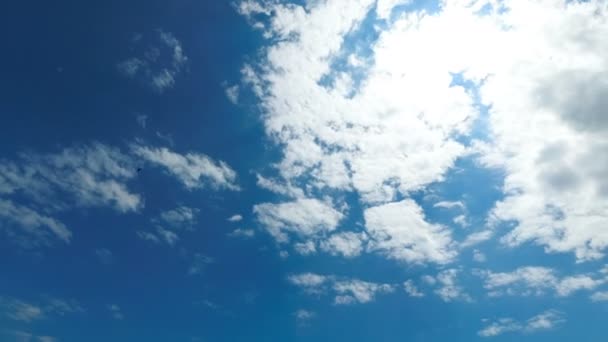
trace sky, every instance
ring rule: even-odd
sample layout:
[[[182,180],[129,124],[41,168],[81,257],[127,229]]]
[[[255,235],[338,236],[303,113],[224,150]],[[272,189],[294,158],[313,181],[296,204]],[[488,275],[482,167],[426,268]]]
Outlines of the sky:
[[[184,0],[9,2],[0,13],[3,48],[0,61],[0,342],[143,341],[155,342],[290,341],[603,341],[608,331],[605,320],[608,309],[608,39],[608,0],[541,0],[240,0],[202,1]]]

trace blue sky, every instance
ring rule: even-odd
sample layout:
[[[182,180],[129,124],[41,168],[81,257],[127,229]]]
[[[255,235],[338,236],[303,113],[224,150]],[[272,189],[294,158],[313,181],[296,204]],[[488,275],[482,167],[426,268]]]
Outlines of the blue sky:
[[[517,341],[600,341],[607,332],[603,318],[608,310],[608,269],[606,262],[608,215],[608,118],[605,114],[608,18],[607,1],[461,1],[347,0],[295,1],[198,1],[156,1],[42,4],[12,3],[0,14],[5,52],[0,57],[3,78],[0,82],[0,340],[9,342],[106,341]]]

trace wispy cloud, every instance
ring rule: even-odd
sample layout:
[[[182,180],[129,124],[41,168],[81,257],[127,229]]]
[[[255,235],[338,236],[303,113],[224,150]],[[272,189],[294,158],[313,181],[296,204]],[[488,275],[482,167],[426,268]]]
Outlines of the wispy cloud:
[[[131,57],[117,64],[117,68],[121,73],[127,77],[141,81],[159,93],[161,93],[175,86],[176,78],[186,68],[188,61],[188,57],[184,54],[181,42],[171,33],[159,29],[154,36],[156,42],[144,49],[140,56]],[[139,47],[142,40],[141,38],[133,42],[135,46]],[[145,120],[143,126],[145,129]]]
[[[554,310],[548,310],[544,312],[532,317],[524,322],[517,321],[511,318],[502,318],[492,322],[478,332],[478,335],[482,337],[492,337],[511,332],[518,332],[531,333],[544,330],[549,330],[554,328],[565,322],[564,316],[561,312]]]

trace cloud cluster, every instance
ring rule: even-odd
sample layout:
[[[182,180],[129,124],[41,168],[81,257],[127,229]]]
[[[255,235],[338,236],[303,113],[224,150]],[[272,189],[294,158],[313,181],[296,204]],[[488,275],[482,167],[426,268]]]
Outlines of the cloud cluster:
[[[554,310],[549,310],[532,317],[524,322],[517,321],[511,318],[502,318],[492,322],[478,332],[478,335],[482,337],[492,337],[511,332],[520,332],[531,333],[539,331],[552,329],[565,322],[565,318],[561,312]]]
[[[592,290],[608,282],[608,277],[604,274],[584,274],[561,277],[558,276],[558,272],[551,268],[534,266],[524,266],[516,269],[510,272],[494,272],[486,270],[476,270],[475,273],[483,279],[485,288],[490,296],[518,295],[523,296],[534,296],[543,295],[550,291],[558,296],[565,297],[582,290]]]
[[[327,276],[310,273],[303,273],[288,276],[288,281],[292,284],[300,288],[307,293],[319,295],[327,293],[331,293],[334,298],[334,304],[338,305],[360,304],[372,302],[378,294],[389,293],[393,292],[395,288],[393,285],[387,284],[369,282],[356,279],[345,279],[331,275]]]
[[[601,258],[608,242],[604,227],[608,224],[608,184],[604,175],[608,173],[608,121],[603,111],[607,92],[608,54],[606,8],[602,1],[443,1],[435,14],[413,11],[392,15],[396,1],[321,1],[299,5],[268,1],[241,1],[238,10],[270,39],[259,63],[243,67],[243,77],[259,98],[267,134],[282,148],[282,159],[276,164],[277,180],[266,180],[263,185],[285,195],[311,199],[341,192],[355,192],[364,206],[390,206],[435,182],[441,182],[458,158],[476,154],[482,166],[504,170],[504,197],[493,209],[490,222],[492,228],[507,222],[517,223],[501,241],[512,248],[529,240],[545,247],[548,252],[573,252],[579,261]],[[381,233],[391,246],[375,248],[392,258],[412,262],[448,262],[457,252],[448,232],[427,222]],[[358,49],[357,33],[371,29],[360,25],[373,12],[388,25],[377,25],[377,39],[365,49]],[[405,241],[406,253],[398,241],[411,234],[425,233],[430,240]],[[473,123],[482,115],[487,125],[487,132],[480,132]],[[492,236],[487,232],[464,243],[469,246]],[[466,217],[459,217],[454,224],[467,225]]]
[[[127,77],[139,80],[159,93],[163,92],[174,87],[177,75],[181,73],[187,65],[188,61],[188,57],[184,54],[182,46],[180,42],[172,33],[158,30],[155,36],[155,42],[144,50],[141,56],[133,57],[127,59],[117,64],[118,70]],[[141,39],[141,35],[134,43],[139,46]],[[145,119],[142,127],[145,127]]]

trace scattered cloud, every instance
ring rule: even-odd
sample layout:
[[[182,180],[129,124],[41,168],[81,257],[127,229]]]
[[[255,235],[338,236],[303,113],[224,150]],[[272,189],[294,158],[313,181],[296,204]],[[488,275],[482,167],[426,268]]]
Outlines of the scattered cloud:
[[[199,253],[196,253],[193,257],[192,263],[191,264],[188,270],[188,274],[191,275],[198,275],[202,273],[207,266],[208,265],[214,263],[214,259],[210,257],[203,255]]]
[[[137,114],[136,118],[137,124],[141,127],[145,129],[147,128],[147,125],[148,115],[142,114]]]
[[[301,255],[311,255],[317,253],[315,241],[309,240],[308,241],[294,244],[294,248],[297,253]]]
[[[95,249],[95,254],[101,264],[108,265],[114,262],[114,256],[112,252],[108,249],[105,248]]]
[[[392,259],[413,263],[425,263],[429,262],[442,264],[450,262],[456,256],[449,230],[439,225],[428,223],[425,219],[422,209],[412,200],[404,200],[400,202],[390,203],[366,209],[364,213],[366,231],[370,238],[368,245],[368,250],[377,251]]]
[[[320,245],[320,249],[332,255],[340,255],[346,258],[351,258],[359,256],[363,250],[363,243],[367,240],[367,236],[363,233],[358,234],[351,232],[340,232],[332,235],[325,240],[321,241]],[[303,250],[308,251],[304,248]]]
[[[518,332],[531,333],[544,330],[550,330],[565,322],[565,318],[561,312],[554,310],[548,310],[531,318],[524,322],[520,322],[510,318],[502,318],[492,322],[484,328],[478,332],[478,335],[482,337],[492,337],[511,332]]]
[[[155,148],[138,145],[132,145],[132,149],[134,154],[154,165],[161,166],[170,174],[177,178],[186,188],[190,190],[207,186],[217,189],[239,190],[239,186],[235,184],[237,175],[235,171],[222,161],[217,162],[213,160],[205,154],[191,152],[184,155],[174,152],[166,148]]]
[[[29,303],[18,299],[7,297],[0,297],[0,309],[2,314],[8,318],[16,321],[20,321],[28,323],[33,321],[40,320],[53,316],[64,316],[68,314],[74,314],[83,313],[85,310],[79,303],[73,300],[65,300],[51,297],[45,298],[37,303]]]
[[[309,199],[301,198],[294,201],[275,204],[271,203],[256,204],[253,210],[256,215],[258,220],[273,237],[279,242],[286,242],[290,240],[288,234],[294,234],[301,238],[308,238],[319,234],[333,231],[342,219],[344,215],[336,210],[330,205],[316,199]]]
[[[316,315],[316,313],[312,311],[303,309],[298,309],[294,314],[299,325],[305,325],[309,323]]]
[[[474,250],[473,251],[473,261],[481,263],[486,261],[486,259],[487,259],[485,254],[480,251],[476,249]]]
[[[236,214],[232,216],[227,219],[230,222],[238,222],[242,221],[243,217],[239,214]]]
[[[464,290],[458,283],[458,275],[461,271],[457,269],[449,269],[440,272],[435,278],[437,283],[438,287],[435,292],[443,301],[447,302],[451,302],[457,300],[467,301],[468,302],[473,300]]]
[[[53,216],[58,213],[79,208],[88,208],[109,207],[121,213],[138,211],[143,205],[142,198],[129,190],[127,184],[137,174],[132,158],[118,149],[98,143],[91,144],[69,147],[54,153],[40,154],[32,152],[22,153],[14,160],[2,160],[0,164],[0,200],[0,219],[4,231],[24,246],[48,244],[57,239],[66,243],[70,241],[72,233],[65,225]]]
[[[171,33],[159,29],[154,37],[156,41],[150,46],[144,49],[140,56],[129,58],[117,64],[117,69],[125,76],[132,79],[136,79],[160,93],[174,87],[176,81],[176,77],[184,70],[188,62],[188,57],[184,54],[181,42]],[[141,39],[133,42],[137,48],[140,48]]]
[[[167,211],[161,212],[158,222],[163,223],[175,229],[184,229],[188,230],[192,228],[197,222],[197,217],[199,213],[199,209],[183,206],[178,207]]]
[[[424,297],[424,293],[421,292],[417,287],[412,280],[408,280],[403,283],[403,287],[406,293],[411,297]]]
[[[495,272],[484,270],[478,270],[473,272],[484,279],[484,287],[488,292],[488,296],[520,295],[527,296],[538,296],[543,295],[550,291],[561,297],[565,297],[582,290],[592,290],[607,282],[608,278],[594,278],[593,275],[578,275],[562,277],[560,278],[555,270],[551,268],[534,266],[527,266],[518,268],[511,272]]]
[[[228,234],[229,237],[246,239],[250,239],[254,237],[256,232],[252,229],[245,229],[239,228],[234,230]]]
[[[287,280],[292,284],[300,288],[308,294],[319,295],[331,292],[334,297],[334,305],[344,305],[360,303],[367,303],[373,301],[377,294],[390,293],[394,291],[395,287],[389,284],[385,284],[368,282],[355,279],[345,279],[334,276],[325,276],[312,273],[301,273],[303,274],[290,275]]]
[[[124,319],[124,315],[121,308],[117,305],[116,304],[112,304],[107,307],[112,317],[113,318],[117,320],[122,320]]]
[[[226,87],[225,90],[226,95],[230,102],[234,104],[238,104],[239,98],[239,93],[240,89],[238,85],[234,85],[232,86]]]
[[[608,301],[608,291],[600,291],[602,292],[597,292],[591,295],[591,300],[595,302],[606,301]]]

